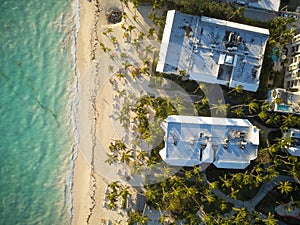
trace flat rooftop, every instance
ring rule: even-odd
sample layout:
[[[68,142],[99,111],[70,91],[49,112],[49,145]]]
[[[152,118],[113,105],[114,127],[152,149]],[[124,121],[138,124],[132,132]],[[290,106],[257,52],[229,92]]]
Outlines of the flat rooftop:
[[[204,163],[208,164],[213,163],[219,168],[228,168],[243,169],[251,163],[249,162],[257,157],[257,151],[259,143],[259,130],[255,127],[246,119],[239,119],[208,117],[182,116],[170,116],[163,122],[162,126],[166,132],[165,137],[165,147],[159,152],[165,162],[174,166],[192,166]]]
[[[174,10],[169,10],[167,16],[166,23],[162,40],[157,71],[167,73],[178,74],[182,71],[189,75],[189,79],[209,83],[215,83],[232,87],[241,85],[246,90],[255,92],[259,85],[260,73],[264,56],[265,49],[269,34],[269,30],[265,29],[227,21],[202,16],[202,17],[184,14]]]

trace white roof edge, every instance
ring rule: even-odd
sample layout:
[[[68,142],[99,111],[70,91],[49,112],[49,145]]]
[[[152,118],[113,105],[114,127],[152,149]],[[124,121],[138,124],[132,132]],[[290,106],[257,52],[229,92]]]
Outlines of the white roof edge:
[[[170,115],[172,116],[168,116],[166,119],[167,122],[188,123],[201,123],[205,124],[222,125],[226,126],[227,125],[236,125],[235,121],[239,121],[241,126],[253,126],[248,119],[234,118],[217,117],[213,117],[193,116],[188,116],[174,115]]]
[[[259,145],[259,130],[256,126],[252,126],[250,130],[250,142],[254,145]]]
[[[170,38],[173,25],[174,18],[176,13],[176,10],[169,10],[167,14],[165,27],[164,30],[162,39],[161,44],[159,55],[159,62],[158,62],[156,70],[159,72],[164,72],[164,67],[167,55],[169,43]]]
[[[269,35],[269,31],[268,29],[252,26],[229,21],[218,19],[202,16],[201,19],[202,21],[210,23],[214,23],[220,25],[225,26],[242,29],[245,30],[257,33],[266,34],[264,35]]]
[[[234,80],[232,79],[230,83],[229,87],[233,88],[237,86],[241,86],[240,85],[244,88],[242,89],[248,91],[256,92],[259,86],[259,84],[255,84],[247,83],[239,81]]]
[[[218,168],[222,168],[239,169],[245,169],[249,164],[250,166],[250,162],[248,161],[227,161],[219,160],[212,163]]]

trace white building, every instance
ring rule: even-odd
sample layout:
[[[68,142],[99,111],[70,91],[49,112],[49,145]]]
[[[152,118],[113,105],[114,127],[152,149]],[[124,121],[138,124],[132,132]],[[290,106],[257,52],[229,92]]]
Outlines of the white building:
[[[228,86],[232,88],[241,85],[243,89],[254,92],[258,90],[260,74],[264,56],[265,49],[269,34],[269,30],[265,29],[227,21],[202,16],[200,17],[181,13],[174,10],[168,11],[160,51],[159,59],[156,71],[161,72],[175,74],[184,74],[188,75],[189,79],[202,82],[219,84]]]
[[[300,114],[300,93],[294,92],[290,92],[284,89],[278,88],[268,91],[268,95],[267,99],[270,104],[270,111],[273,111],[283,113],[289,113]]]
[[[234,2],[238,4],[246,7],[246,9],[248,8],[250,9],[261,10],[269,12],[278,12],[279,10],[280,4],[280,0],[234,0]]]
[[[288,132],[284,134],[285,137],[289,137],[293,139],[292,140],[291,145],[287,147],[287,150],[291,155],[300,157],[300,130],[298,129],[290,128]]]
[[[162,124],[162,126],[165,131],[165,147],[159,152],[163,160],[170,165],[175,166],[189,166],[200,165],[203,170],[212,163],[219,168],[242,169],[246,168],[250,163],[250,161],[256,159],[259,142],[259,130],[246,119],[220,118],[216,117],[178,116],[173,115],[166,118]]]
[[[285,81],[284,85],[286,89],[287,88],[292,89],[296,91],[300,91],[300,34],[296,34],[292,39],[292,40],[291,44],[287,47],[289,47],[290,59],[290,63],[287,69],[285,77]]]

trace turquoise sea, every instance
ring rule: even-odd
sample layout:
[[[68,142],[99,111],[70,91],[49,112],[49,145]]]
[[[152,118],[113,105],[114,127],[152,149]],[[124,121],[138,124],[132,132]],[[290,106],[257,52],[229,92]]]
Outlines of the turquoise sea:
[[[74,91],[76,84],[75,60],[74,56],[75,48],[74,39],[77,30],[78,18],[77,2],[70,0],[0,0],[0,143],[0,224],[4,225],[31,224],[70,224],[72,217],[72,175],[73,163],[76,153],[72,114],[74,110]]]

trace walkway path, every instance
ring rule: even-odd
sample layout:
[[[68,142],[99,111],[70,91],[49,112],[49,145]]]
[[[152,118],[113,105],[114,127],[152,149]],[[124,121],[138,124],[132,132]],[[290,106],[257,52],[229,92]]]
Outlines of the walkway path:
[[[271,132],[276,131],[279,129],[277,128],[270,128],[265,126],[261,124],[256,120],[253,118],[248,118],[248,119],[253,125],[257,126],[260,130],[264,131],[263,135],[264,139],[267,139],[268,138],[268,134]]]
[[[231,198],[219,190],[215,189],[211,190],[215,195],[233,204],[234,204],[235,207],[240,208],[245,208],[250,212],[251,212],[256,209],[255,208],[258,203],[275,187],[279,185],[280,182],[284,182],[288,181],[291,182],[295,182],[295,178],[288,176],[279,175],[272,180],[262,185],[255,197],[248,201],[244,201],[238,200]],[[286,224],[280,221],[277,221],[278,225],[279,224],[283,225]],[[210,183],[207,179],[205,174],[204,178],[207,183]],[[264,215],[262,215],[262,217],[267,217]]]

